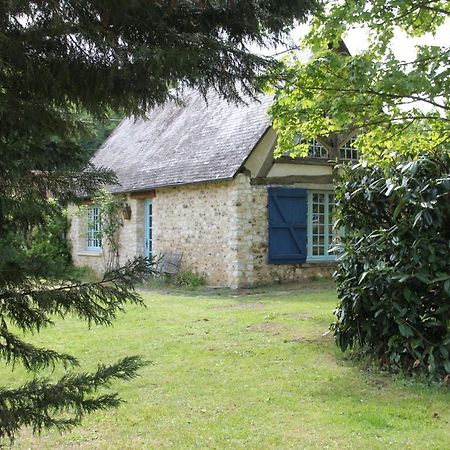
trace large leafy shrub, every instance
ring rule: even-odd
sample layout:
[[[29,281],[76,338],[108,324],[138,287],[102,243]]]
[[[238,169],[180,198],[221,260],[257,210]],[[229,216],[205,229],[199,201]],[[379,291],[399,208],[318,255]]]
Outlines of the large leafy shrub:
[[[341,253],[339,266],[335,274],[340,302],[335,313],[337,318],[332,327],[337,344],[343,350],[350,348],[362,350],[377,358],[385,365],[409,371],[425,371],[434,377],[442,378],[450,373],[450,157],[445,155],[440,157],[423,157],[388,168],[372,167],[363,164],[342,168],[342,177],[337,192],[340,225],[345,228],[345,234],[339,245]]]

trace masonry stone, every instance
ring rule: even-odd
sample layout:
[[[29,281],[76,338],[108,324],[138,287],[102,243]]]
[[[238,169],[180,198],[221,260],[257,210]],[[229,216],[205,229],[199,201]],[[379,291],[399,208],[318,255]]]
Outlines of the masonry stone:
[[[251,185],[249,175],[239,173],[233,180],[160,188],[152,200],[153,210],[153,253],[157,256],[168,252],[183,253],[181,271],[191,271],[205,276],[209,286],[248,287],[260,284],[291,281],[299,281],[307,278],[328,275],[334,270],[334,263],[309,263],[301,265],[274,265],[268,263],[268,201],[267,186]],[[131,209],[131,219],[123,221],[123,226],[120,231],[120,243],[119,252],[121,265],[137,255],[144,255],[144,199],[136,199],[128,195],[126,200]],[[70,237],[73,249],[73,260],[76,265],[87,265],[101,273],[104,269],[105,260],[103,252],[89,252],[86,248],[87,221],[85,216],[78,214],[75,207],[71,207],[70,214],[72,222]]]

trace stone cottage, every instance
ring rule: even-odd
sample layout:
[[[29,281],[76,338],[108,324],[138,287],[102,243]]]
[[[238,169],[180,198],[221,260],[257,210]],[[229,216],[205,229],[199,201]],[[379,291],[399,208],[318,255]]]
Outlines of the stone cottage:
[[[333,187],[334,163],[338,160],[355,160],[359,155],[352,145],[353,135],[331,137],[312,141],[306,158],[273,157],[276,135],[266,114],[272,98],[264,96],[245,105],[231,104],[214,94],[209,95],[206,102],[200,94],[189,90],[182,105],[170,102],[151,111],[146,120],[125,119],[93,157],[94,165],[114,169],[120,183],[112,188],[112,192],[125,194],[128,214],[120,233],[120,263],[137,255],[158,256],[167,253],[182,253],[182,270],[204,274],[210,286],[242,287],[265,283],[298,280],[318,274],[326,274],[332,272],[334,256],[330,251],[333,234]],[[88,207],[85,217],[73,214],[70,234],[74,264],[90,266],[99,271],[103,269],[102,244],[99,232],[98,208],[93,204]]]

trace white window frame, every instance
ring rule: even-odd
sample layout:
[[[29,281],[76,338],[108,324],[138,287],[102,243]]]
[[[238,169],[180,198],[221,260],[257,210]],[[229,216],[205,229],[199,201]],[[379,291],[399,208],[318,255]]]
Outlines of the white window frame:
[[[87,212],[86,240],[86,246],[87,250],[92,251],[102,251],[101,222],[101,214],[99,206],[91,205]]]
[[[145,242],[144,247],[144,256],[152,259],[154,250],[153,247],[153,237],[154,237],[153,233],[154,229],[153,224],[153,202],[150,198],[144,201],[144,228],[145,226],[144,235]]]
[[[308,150],[308,157],[312,158],[323,159],[329,159],[329,150],[324,146],[316,139],[312,139],[310,142]]]
[[[345,142],[339,149],[339,159],[343,161],[359,161],[360,157],[359,151],[353,145],[356,140],[356,135]]]
[[[313,255],[313,234],[314,230],[313,219],[313,200],[315,194],[324,195],[324,231],[329,229],[333,219],[330,215],[330,198],[333,197],[333,206],[334,204],[334,192],[332,191],[308,190],[307,206],[308,210],[307,225],[307,261],[321,261],[326,260],[331,261],[336,259],[336,256],[330,252],[330,248],[335,237],[335,232],[333,228],[331,235],[326,231],[323,236],[324,240],[324,247],[325,251],[323,255]]]

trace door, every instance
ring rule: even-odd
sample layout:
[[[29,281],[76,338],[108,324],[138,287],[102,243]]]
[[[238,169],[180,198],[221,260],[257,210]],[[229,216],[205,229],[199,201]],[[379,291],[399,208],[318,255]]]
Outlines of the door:
[[[148,258],[152,257],[153,244],[152,246],[153,238],[153,234],[152,211],[152,200],[145,200],[144,209],[144,216],[145,214],[144,221],[145,231],[144,236],[145,240],[144,251],[144,256]]]

